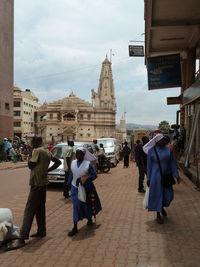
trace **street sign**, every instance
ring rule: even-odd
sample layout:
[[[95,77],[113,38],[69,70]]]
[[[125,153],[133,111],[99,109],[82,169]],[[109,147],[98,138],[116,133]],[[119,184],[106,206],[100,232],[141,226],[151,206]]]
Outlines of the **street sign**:
[[[129,56],[131,57],[135,56],[136,57],[144,57],[144,48],[143,46],[129,45]]]

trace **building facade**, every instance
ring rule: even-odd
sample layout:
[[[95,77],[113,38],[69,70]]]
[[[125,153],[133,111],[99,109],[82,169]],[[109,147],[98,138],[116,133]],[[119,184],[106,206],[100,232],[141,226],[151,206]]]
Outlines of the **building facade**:
[[[162,56],[178,54],[180,55],[181,79],[180,95],[176,97],[167,97],[167,104],[172,105],[172,104],[179,105],[176,116],[176,122],[177,126],[185,127],[186,131],[186,136],[185,145],[181,155],[180,156],[180,162],[187,174],[190,173],[192,178],[199,188],[200,186],[200,177],[199,173],[200,165],[200,78],[199,74],[200,50],[200,2],[197,0],[190,0],[192,1],[182,0],[157,1],[145,0],[145,62],[147,63],[148,59],[158,56]]]
[[[25,139],[30,138],[35,135],[35,113],[41,105],[38,103],[38,99],[29,88],[24,91],[22,91],[19,87],[15,86],[14,85],[13,92],[13,115],[14,117],[13,122],[14,136],[18,136],[20,138]]]
[[[13,135],[13,52],[14,18],[14,0],[1,0],[0,3],[0,71],[0,90],[1,94],[0,105],[0,140],[6,137],[12,139]]]
[[[114,91],[114,86],[112,73],[111,62],[106,58],[102,64],[101,74],[100,75],[98,91],[96,93],[92,88],[92,103],[81,99],[72,93],[66,98],[46,104],[46,101],[39,109],[37,115],[37,126],[38,134],[42,136],[47,143],[52,143],[62,141],[66,141],[70,138],[76,141],[90,141],[95,138],[104,137],[113,137],[115,132],[115,127],[116,105]]]

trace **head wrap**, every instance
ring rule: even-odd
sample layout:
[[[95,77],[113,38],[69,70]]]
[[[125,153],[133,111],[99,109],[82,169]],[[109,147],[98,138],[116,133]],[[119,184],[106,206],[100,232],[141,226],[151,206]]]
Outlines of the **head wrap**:
[[[97,160],[96,159],[96,158],[93,154],[89,152],[87,148],[83,147],[78,147],[77,150],[79,150],[83,152],[84,154],[84,160],[91,161]]]
[[[164,138],[164,135],[162,134],[158,134],[152,138],[148,143],[143,146],[143,150],[147,155],[149,150],[150,149],[155,146],[157,142]]]

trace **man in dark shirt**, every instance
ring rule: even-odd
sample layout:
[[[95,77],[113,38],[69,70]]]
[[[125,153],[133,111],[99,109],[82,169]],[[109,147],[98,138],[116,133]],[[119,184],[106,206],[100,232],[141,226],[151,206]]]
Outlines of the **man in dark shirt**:
[[[142,143],[144,144],[141,144],[139,140],[137,140],[137,144],[135,150],[135,159],[139,172],[138,192],[143,193],[145,192],[143,183],[145,174],[146,174],[147,164],[147,155],[145,154],[143,150],[143,146],[149,141],[148,137],[144,136],[142,138]]]

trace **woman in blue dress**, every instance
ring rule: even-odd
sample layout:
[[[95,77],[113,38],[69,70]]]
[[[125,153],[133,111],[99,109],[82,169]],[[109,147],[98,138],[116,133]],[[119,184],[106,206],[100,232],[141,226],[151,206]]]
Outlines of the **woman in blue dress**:
[[[158,155],[160,163],[163,176],[172,173],[173,177],[176,178],[178,183],[180,183],[180,180],[178,172],[176,163],[172,153],[170,149],[166,144],[165,137],[161,134],[157,134],[154,138],[149,141],[143,148],[144,152],[147,153],[147,185],[150,187],[149,194],[148,211],[157,211],[157,223],[163,224],[164,222],[161,214],[164,216],[168,216],[164,208],[164,207],[168,207],[173,199],[174,195],[172,186],[168,187],[163,187],[162,180],[160,172],[159,163],[156,154],[156,150]]]
[[[74,224],[72,230],[67,235],[71,236],[75,235],[78,231],[77,225],[79,221],[85,218],[88,220],[87,225],[93,225],[92,216],[96,218],[96,214],[102,209],[100,201],[94,185],[92,181],[96,179],[97,175],[90,161],[93,161],[97,158],[93,155],[85,148],[82,147],[77,149],[76,154],[76,160],[72,161],[71,167],[71,171],[68,180],[68,186],[71,186],[71,198],[73,206],[73,222]],[[84,186],[86,193],[86,202],[83,202],[78,199],[78,186],[80,182]]]

